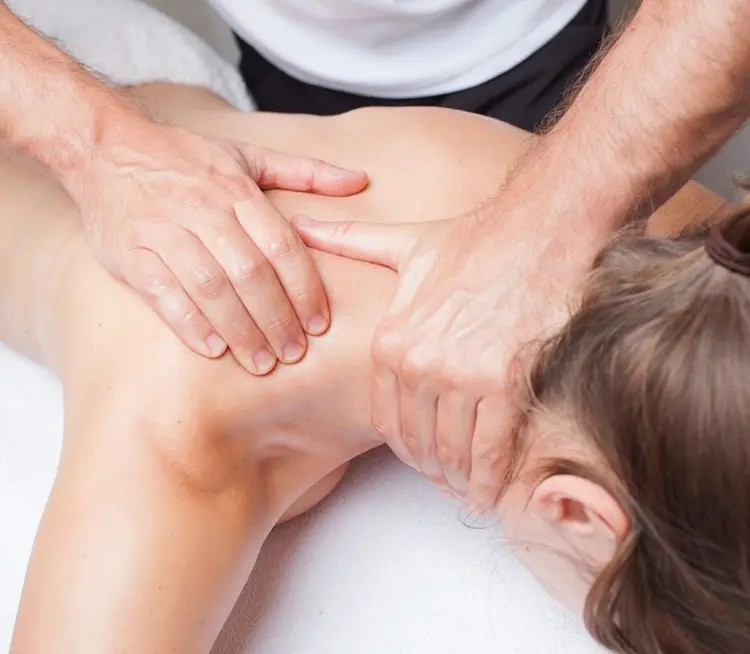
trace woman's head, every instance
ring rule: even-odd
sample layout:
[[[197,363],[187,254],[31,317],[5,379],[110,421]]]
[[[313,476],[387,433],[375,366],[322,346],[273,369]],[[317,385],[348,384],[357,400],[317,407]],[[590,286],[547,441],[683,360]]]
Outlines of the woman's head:
[[[552,591],[583,607],[588,627],[601,642],[617,651],[644,654],[724,654],[750,652],[750,278],[719,265],[708,255],[702,238],[684,237],[674,240],[624,236],[599,254],[578,310],[564,330],[544,349],[531,374],[532,406],[520,443],[513,484],[500,506],[509,508],[510,537],[549,544],[546,555],[537,551],[527,563]],[[721,230],[729,244],[750,253],[750,210],[729,220]],[[522,496],[525,510],[512,510]]]

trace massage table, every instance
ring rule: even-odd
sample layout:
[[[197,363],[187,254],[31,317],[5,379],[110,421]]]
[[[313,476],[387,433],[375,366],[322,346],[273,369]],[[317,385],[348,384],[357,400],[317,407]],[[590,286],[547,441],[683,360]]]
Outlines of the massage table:
[[[469,517],[455,501],[444,498],[429,482],[382,449],[358,459],[333,495],[313,511],[277,529],[266,543],[256,567],[212,654],[593,654],[604,651],[593,643],[579,622],[552,601],[514,559],[511,544],[504,542],[494,522]],[[36,26],[61,41],[72,54],[118,83],[133,84],[162,80],[207,86],[243,110],[253,107],[235,70],[183,26],[135,0],[76,0],[74,13],[70,4],[52,0],[11,0],[10,5]],[[32,542],[56,471],[62,436],[62,397],[59,382],[49,373],[0,344],[0,652],[7,652]]]

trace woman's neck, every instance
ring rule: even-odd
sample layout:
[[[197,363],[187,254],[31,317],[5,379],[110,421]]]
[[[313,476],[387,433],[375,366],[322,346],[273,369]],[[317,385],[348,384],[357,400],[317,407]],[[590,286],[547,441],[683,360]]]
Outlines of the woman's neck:
[[[258,467],[267,489],[270,514],[280,517],[308,491],[331,473],[361,454],[383,443],[370,424],[369,389],[371,370],[368,345],[355,339],[340,338],[335,328],[323,338],[311,340],[306,360],[292,366],[282,366],[267,378],[256,378],[254,385],[258,389],[256,406],[251,409],[253,427],[250,431],[258,441],[256,452]]]

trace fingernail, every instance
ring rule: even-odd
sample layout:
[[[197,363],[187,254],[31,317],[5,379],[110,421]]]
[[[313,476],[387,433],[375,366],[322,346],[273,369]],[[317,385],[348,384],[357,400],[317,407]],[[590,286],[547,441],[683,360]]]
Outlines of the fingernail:
[[[293,363],[299,360],[302,356],[304,352],[304,346],[298,342],[288,342],[283,348],[282,353],[283,361],[286,363]]]
[[[487,503],[479,502],[475,501],[468,501],[466,504],[468,509],[473,515],[477,516],[481,516],[485,515],[488,509]]]
[[[366,176],[367,174],[365,170],[359,169],[349,169],[338,167],[334,167],[334,171],[342,176],[342,177],[347,176]]]
[[[319,335],[323,333],[327,329],[328,325],[328,319],[324,315],[320,314],[311,318],[307,324],[307,330],[309,334],[315,335]]]
[[[222,339],[216,334],[212,334],[207,337],[206,342],[206,346],[208,350],[210,356],[214,358],[221,356],[225,351],[227,346],[223,339]]]
[[[270,350],[266,348],[263,348],[255,353],[253,360],[255,366],[258,373],[263,374],[272,370],[276,363],[276,358]]]

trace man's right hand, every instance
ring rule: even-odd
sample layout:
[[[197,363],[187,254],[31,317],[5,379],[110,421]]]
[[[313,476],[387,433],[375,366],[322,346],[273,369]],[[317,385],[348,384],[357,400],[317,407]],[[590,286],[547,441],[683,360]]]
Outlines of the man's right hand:
[[[113,274],[134,288],[185,344],[203,356],[216,357],[229,348],[240,363],[253,374],[267,374],[279,360],[288,364],[298,361],[306,350],[306,334],[318,335],[326,331],[330,316],[325,292],[313,259],[295,231],[265,197],[262,189],[278,188],[332,195],[347,195],[361,191],[368,184],[365,173],[346,171],[318,160],[282,154],[244,143],[207,138],[175,127],[158,125],[141,116],[118,128],[115,141],[104,142],[92,155],[90,162],[61,180],[78,205],[88,240],[96,257]]]
[[[562,248],[552,229],[528,229],[529,220],[489,205],[480,211],[453,219],[421,223],[384,224],[320,222],[298,218],[294,224],[309,245],[331,253],[386,266],[400,273],[391,306],[375,331],[372,348],[373,370],[371,406],[373,426],[398,456],[437,484],[465,499],[473,511],[484,512],[493,506],[506,480],[512,441],[520,416],[518,399],[524,397],[523,374],[534,351],[528,343],[548,338],[568,317],[566,300],[570,286],[579,278],[590,258],[581,243],[579,253]]]

